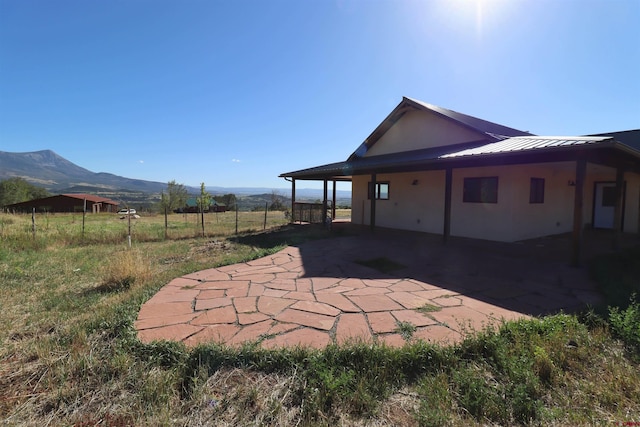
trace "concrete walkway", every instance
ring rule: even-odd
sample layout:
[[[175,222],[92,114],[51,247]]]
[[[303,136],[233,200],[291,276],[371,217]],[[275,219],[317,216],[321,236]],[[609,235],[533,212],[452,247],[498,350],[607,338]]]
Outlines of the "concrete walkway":
[[[191,345],[213,341],[235,346],[257,341],[264,348],[301,345],[322,348],[331,342],[342,343],[352,340],[375,341],[392,346],[403,346],[408,341],[420,339],[444,344],[459,342],[465,333],[507,320],[555,312],[576,310],[599,301],[599,296],[584,270],[569,267],[565,259],[553,259],[551,245],[558,246],[554,240],[532,242],[528,245],[496,243],[454,239],[443,247],[440,237],[414,233],[376,233],[313,241],[294,247],[288,247],[273,255],[249,262],[196,272],[173,280],[142,306],[135,326],[141,341],[179,340]],[[358,262],[373,260],[379,264],[390,263],[397,269],[384,273]]]

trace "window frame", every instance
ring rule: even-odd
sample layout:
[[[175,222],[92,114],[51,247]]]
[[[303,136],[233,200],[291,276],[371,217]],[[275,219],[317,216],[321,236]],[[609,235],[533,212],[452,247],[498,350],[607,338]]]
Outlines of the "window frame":
[[[485,177],[465,177],[463,180],[463,203],[483,203],[498,204],[499,176],[487,176]]]
[[[375,200],[389,200],[390,196],[390,181],[376,181],[375,196]],[[367,190],[368,200],[371,200],[373,191],[373,183],[369,180]],[[386,197],[381,197],[382,193],[381,188],[382,186],[386,186]]]
[[[545,180],[546,179],[542,178],[530,177],[530,185],[529,204],[544,204],[545,188]]]

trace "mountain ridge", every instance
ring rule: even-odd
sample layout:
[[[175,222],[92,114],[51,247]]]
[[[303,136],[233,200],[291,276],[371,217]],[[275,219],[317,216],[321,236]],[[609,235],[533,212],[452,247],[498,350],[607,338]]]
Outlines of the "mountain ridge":
[[[49,149],[31,152],[12,152],[0,151],[0,181],[12,178],[21,178],[35,185],[43,186],[47,191],[54,193],[76,192],[68,190],[82,188],[84,192],[98,192],[106,191],[113,192],[126,192],[159,193],[166,189],[168,183],[128,178],[105,172],[93,172],[75,164]],[[263,194],[275,192],[286,195],[291,191],[285,188],[251,187],[231,187],[207,186],[206,190],[214,194],[225,194],[248,195]],[[322,189],[296,189],[296,193],[299,197],[312,198],[322,197]],[[351,191],[338,190],[337,193],[340,198],[350,197]],[[186,186],[190,193],[199,193],[200,189],[196,187]]]

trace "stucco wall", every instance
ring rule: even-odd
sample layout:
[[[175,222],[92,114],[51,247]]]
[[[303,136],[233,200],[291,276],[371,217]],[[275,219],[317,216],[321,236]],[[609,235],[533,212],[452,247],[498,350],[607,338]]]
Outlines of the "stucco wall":
[[[485,168],[471,168],[454,170],[453,177],[451,235],[502,241],[514,241],[571,231],[573,226],[573,213],[574,187],[569,185],[569,180],[575,179],[575,167],[571,164],[562,164],[504,166]],[[465,203],[462,198],[464,177],[498,176],[498,203]],[[530,178],[543,178],[545,182],[544,203],[536,204],[529,203]]]
[[[399,120],[370,148],[365,157],[370,156],[428,148],[438,146],[442,146],[474,141],[482,138],[479,134],[464,128],[431,112],[419,111],[407,113]]]
[[[430,172],[402,173],[398,174],[381,174],[376,177],[377,182],[389,182],[389,200],[376,200],[376,226],[433,233],[442,233],[443,227],[444,203],[444,171],[432,171]],[[354,177],[353,188],[352,213],[352,223],[370,225],[370,202],[367,198],[366,190],[371,176],[361,177]]]
[[[573,230],[573,212],[575,187],[569,184],[575,181],[575,162],[455,169],[452,176],[452,198],[451,235],[465,237],[502,241],[514,241],[569,232]],[[431,171],[377,176],[377,182],[390,182],[389,200],[377,200],[376,205],[376,226],[441,234],[443,232],[445,171]],[[485,177],[498,176],[498,203],[463,203],[463,183],[465,177]],[[583,226],[590,226],[593,220],[593,192],[596,181],[615,181],[615,169],[588,164],[583,207]],[[624,225],[624,232],[639,232],[640,175],[627,173],[624,178],[627,184]],[[352,223],[368,225],[370,220],[370,202],[367,198],[367,186],[371,176],[360,176],[353,179]],[[530,178],[543,178],[545,182],[544,203],[538,204],[529,203]],[[416,185],[411,184],[417,179]]]

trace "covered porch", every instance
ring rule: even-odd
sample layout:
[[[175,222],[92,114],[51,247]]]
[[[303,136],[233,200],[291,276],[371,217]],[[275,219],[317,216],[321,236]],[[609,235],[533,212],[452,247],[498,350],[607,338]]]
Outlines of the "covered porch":
[[[640,171],[637,152],[609,138],[577,138],[562,149],[550,149],[543,146],[531,147],[510,147],[508,151],[500,147],[479,152],[478,147],[449,147],[446,153],[441,148],[366,157],[353,157],[345,162],[330,164],[280,175],[292,183],[292,203],[296,203],[295,192],[296,182],[302,180],[323,181],[323,217],[335,218],[335,194],[336,182],[353,182],[354,177],[366,177],[370,188],[376,188],[381,174],[395,174],[422,171],[438,171],[443,174],[440,203],[442,207],[439,212],[442,242],[446,244],[452,236],[451,229],[452,217],[455,213],[452,201],[454,172],[470,168],[490,168],[531,164],[556,165],[562,163],[565,168],[569,167],[571,176],[566,185],[570,186],[573,200],[565,200],[572,205],[571,243],[566,255],[571,265],[579,266],[584,257],[585,245],[583,241],[585,229],[594,228],[594,224],[589,223],[588,214],[590,207],[586,201],[591,188],[587,188],[587,170],[595,168],[608,171],[609,181],[613,190],[609,197],[612,205],[613,225],[606,237],[609,241],[608,246],[615,249],[621,245],[625,202],[625,182],[632,174],[636,179]],[[377,208],[380,200],[368,194],[366,218],[370,231],[377,228]],[[538,144],[547,143],[553,139],[540,137]],[[333,200],[329,199],[330,182],[332,186]],[[640,222],[637,217],[626,219]],[[639,204],[634,194],[634,203]],[[640,223],[634,226],[640,230]]]

